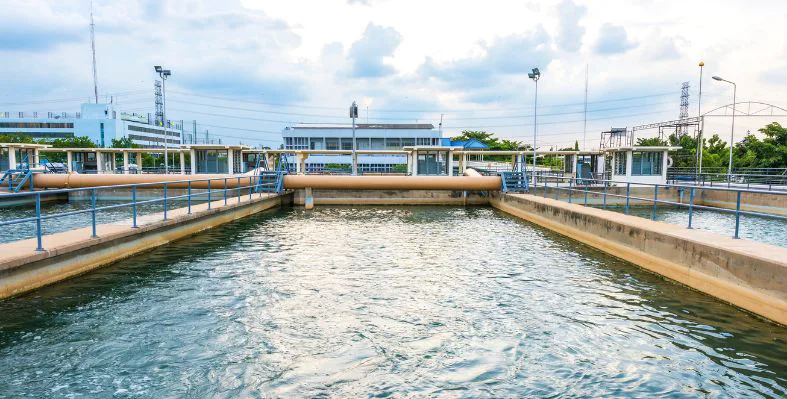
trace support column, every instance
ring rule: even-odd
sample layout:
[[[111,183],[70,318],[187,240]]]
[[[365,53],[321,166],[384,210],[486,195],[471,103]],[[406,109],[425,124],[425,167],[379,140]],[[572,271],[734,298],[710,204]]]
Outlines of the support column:
[[[13,147],[9,147],[9,169],[16,169],[16,163],[17,165],[16,156],[16,149]]]
[[[185,169],[185,156],[182,150],[179,152],[180,170],[180,174],[184,175],[186,174]]]
[[[123,151],[123,174],[128,174],[129,172],[129,155],[128,151]]]
[[[190,156],[191,174],[197,174],[196,153],[195,149],[190,149]]]
[[[511,163],[512,165],[512,171],[516,171],[517,163],[517,155],[512,155]]]
[[[34,157],[33,162],[36,166],[37,167],[39,165],[40,161],[40,153],[38,148],[34,149]]]
[[[463,175],[467,167],[467,154],[463,153],[462,153],[459,158],[459,175]]]
[[[104,168],[103,167],[103,157],[101,152],[99,151],[95,151],[96,157],[96,168],[97,174],[101,174]]]
[[[138,173],[142,173],[142,154],[141,152],[137,152],[136,155],[136,159],[137,169]]]
[[[227,158],[228,162],[228,174],[233,174],[235,173],[233,169],[234,163],[234,159],[233,152],[235,152],[231,149],[227,149],[228,154]]]
[[[67,172],[70,173],[73,171],[73,165],[72,167],[73,161],[73,154],[71,151],[67,151],[66,153],[67,161],[66,159],[67,166],[66,164],[67,170]]]
[[[408,155],[408,159],[410,164],[410,174],[413,176],[417,176],[418,171],[417,162],[417,158],[418,158],[416,150],[412,150]]]
[[[453,156],[454,152],[451,150],[448,151],[447,168],[447,175],[449,176],[453,176]]]

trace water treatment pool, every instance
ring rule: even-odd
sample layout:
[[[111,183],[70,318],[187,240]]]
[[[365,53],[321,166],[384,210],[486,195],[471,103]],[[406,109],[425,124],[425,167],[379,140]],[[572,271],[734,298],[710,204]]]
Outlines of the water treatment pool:
[[[244,219],[27,295],[0,302],[0,397],[573,397],[775,398],[787,396],[787,330],[590,248],[488,208],[420,207],[319,207],[313,211],[286,209]]]

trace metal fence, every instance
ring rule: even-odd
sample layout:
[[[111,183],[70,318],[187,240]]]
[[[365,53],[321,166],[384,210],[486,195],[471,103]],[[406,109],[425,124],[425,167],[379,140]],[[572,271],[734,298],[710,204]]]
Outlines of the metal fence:
[[[750,211],[741,210],[741,200],[742,194],[750,193],[754,194],[787,195],[787,192],[735,188],[713,187],[700,187],[692,185],[634,183],[609,180],[594,180],[580,179],[568,177],[545,177],[537,179],[535,184],[531,185],[530,193],[534,195],[553,196],[557,200],[562,200],[560,193],[567,193],[565,200],[570,203],[576,203],[587,206],[595,205],[588,200],[588,196],[601,197],[600,207],[607,210],[609,197],[625,199],[624,206],[624,213],[628,215],[633,202],[652,204],[651,219],[656,220],[659,204],[685,208],[688,213],[688,229],[693,228],[693,218],[695,210],[706,210],[735,214],[734,238],[740,238],[740,220],[742,215],[755,216],[779,220],[787,220],[786,216]],[[731,209],[696,204],[696,193],[702,190],[731,192],[735,197],[735,209]],[[673,189],[688,193],[689,199],[687,203],[659,199],[659,190]],[[632,188],[653,187],[652,197],[640,197],[632,194]],[[625,194],[618,194],[609,191],[614,187],[625,188]]]
[[[256,193],[259,197],[264,193],[279,192],[283,191],[283,172],[271,172],[264,174],[232,177],[200,179],[184,181],[173,181],[66,189],[60,189],[6,194],[1,197],[3,201],[33,198],[35,205],[35,216],[4,221],[0,221],[0,227],[35,222],[35,233],[37,241],[36,251],[43,251],[43,223],[47,220],[82,214],[91,214],[92,237],[97,237],[96,215],[99,211],[120,208],[130,208],[131,228],[138,228],[138,206],[145,204],[163,204],[162,220],[168,220],[168,213],[171,204],[176,201],[186,201],[187,214],[192,214],[192,202],[203,200],[207,202],[207,210],[211,209],[212,201],[223,200],[226,206],[232,199],[240,203],[247,194],[250,201]],[[42,215],[41,210],[42,196],[81,193],[89,192],[91,207],[87,209]],[[129,189],[131,193],[131,201],[112,205],[97,206],[98,191],[116,189]],[[137,199],[138,189],[159,188],[163,189],[161,198],[142,200]],[[206,182],[207,188],[197,192],[192,189],[193,183]],[[171,196],[168,192],[174,187],[187,190],[185,194]]]

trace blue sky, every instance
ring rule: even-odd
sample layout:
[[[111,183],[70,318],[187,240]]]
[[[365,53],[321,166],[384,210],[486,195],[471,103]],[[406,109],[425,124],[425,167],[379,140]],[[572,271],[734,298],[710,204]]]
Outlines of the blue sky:
[[[703,2],[667,1],[503,1],[467,2],[391,0],[272,1],[268,0],[95,0],[99,86],[102,97],[112,96],[122,111],[152,112],[153,65],[161,64],[173,69],[167,100],[170,119],[195,120],[225,141],[277,146],[283,126],[297,122],[346,122],[346,107],[355,99],[361,106],[361,118],[380,122],[438,122],[442,113],[446,135],[468,128],[494,131],[500,136],[531,142],[534,84],[525,76],[531,67],[539,67],[543,74],[539,87],[539,143],[561,148],[582,139],[585,68],[589,64],[588,147],[596,147],[600,130],[678,118],[680,83],[691,81],[691,115],[697,112],[698,61],[706,62],[703,90],[704,109],[731,102],[731,88],[709,79],[714,73],[738,82],[738,99],[771,102],[787,107],[787,40],[779,24],[762,22],[787,20],[787,9],[777,1],[717,1],[712,8]],[[6,0],[0,12],[0,72],[4,78],[0,91],[0,111],[73,111],[92,94],[89,34],[90,1]],[[737,121],[740,134],[769,122],[763,119]],[[707,129],[728,135],[728,120],[717,118]]]

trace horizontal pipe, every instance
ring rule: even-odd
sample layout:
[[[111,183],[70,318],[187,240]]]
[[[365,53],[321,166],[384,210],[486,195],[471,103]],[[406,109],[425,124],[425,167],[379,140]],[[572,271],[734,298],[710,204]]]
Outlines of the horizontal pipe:
[[[308,187],[314,189],[330,189],[339,190],[343,189],[358,190],[436,190],[489,191],[500,190],[502,180],[497,176],[488,176],[474,177],[462,176],[458,177],[442,176],[343,176],[321,175],[285,175],[284,180],[284,189],[304,189]]]
[[[219,189],[224,187],[224,179],[227,178],[227,188],[238,188],[238,181],[240,177],[240,186],[243,187],[255,184],[255,178],[248,176],[213,174],[193,175],[138,174],[44,174],[35,174],[33,181],[36,188],[84,188],[104,186],[139,184],[149,184],[139,188],[162,188],[163,184],[150,184],[168,182],[167,188],[188,188],[188,182],[192,180],[191,187],[195,189],[206,189],[208,185],[207,179],[213,179],[210,183],[212,189]]]

